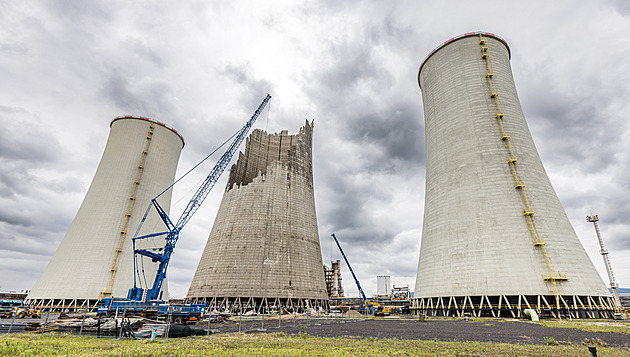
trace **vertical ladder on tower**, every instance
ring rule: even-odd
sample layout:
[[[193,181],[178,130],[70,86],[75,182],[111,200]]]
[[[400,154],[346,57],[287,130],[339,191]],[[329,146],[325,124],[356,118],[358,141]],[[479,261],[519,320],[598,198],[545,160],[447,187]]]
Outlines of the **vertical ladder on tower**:
[[[135,205],[136,193],[137,188],[140,183],[144,169],[144,164],[151,142],[155,126],[151,121],[147,135],[146,145],[141,154],[140,162],[138,166],[138,176],[134,182],[130,196],[130,205],[128,210],[125,214],[122,227],[120,233],[121,235],[119,244],[114,253],[114,257],[110,271],[111,271],[111,279],[108,288],[104,288],[101,292],[101,299],[105,297],[105,295],[111,295],[114,282],[117,271],[117,260],[123,249],[124,242],[127,235],[127,226]]]
[[[514,180],[514,187],[520,192],[524,206],[523,213],[530,231],[533,245],[539,249],[544,258],[548,271],[542,274],[544,280],[551,283],[555,297],[557,310],[561,308],[557,283],[568,279],[567,275],[554,271],[550,258],[545,247],[545,242],[538,234],[533,222],[534,211],[530,204],[528,196],[525,189],[525,184],[520,180],[517,170],[517,158],[511,143],[511,137],[506,133],[503,125],[504,115],[499,102],[499,94],[493,86],[493,80],[494,74],[492,71],[489,52],[486,39],[479,33],[479,42],[481,57],[485,62],[486,66],[486,73],[485,77],[488,84],[491,99],[493,99],[496,106],[495,118],[499,127],[501,137],[500,138],[506,145],[508,152],[508,157],[507,161]]]

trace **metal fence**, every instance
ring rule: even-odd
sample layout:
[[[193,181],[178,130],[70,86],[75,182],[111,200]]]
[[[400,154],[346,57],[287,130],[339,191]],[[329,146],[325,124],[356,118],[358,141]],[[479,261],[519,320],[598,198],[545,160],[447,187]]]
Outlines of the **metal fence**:
[[[344,323],[363,320],[372,316],[355,314],[352,318],[340,312],[333,313],[314,309],[300,313],[297,309],[290,311],[284,309],[272,310],[265,307],[256,306],[235,315],[217,314],[207,316],[205,320],[197,321],[194,326],[184,326],[173,323],[173,317],[170,313],[162,322],[152,322],[137,317],[125,310],[117,312],[115,317],[111,318],[99,317],[94,318],[94,314],[88,314],[87,308],[81,315],[69,320],[59,319],[57,314],[50,309],[42,314],[40,319],[29,323],[18,321],[14,317],[10,320],[0,321],[0,333],[7,333],[29,331],[42,334],[55,331],[68,333],[79,336],[91,336],[99,338],[123,339],[130,338],[157,338],[182,337],[186,335],[208,335],[216,333],[226,334],[234,333],[281,332],[295,333],[297,329],[310,326]],[[145,323],[138,322],[144,320]]]

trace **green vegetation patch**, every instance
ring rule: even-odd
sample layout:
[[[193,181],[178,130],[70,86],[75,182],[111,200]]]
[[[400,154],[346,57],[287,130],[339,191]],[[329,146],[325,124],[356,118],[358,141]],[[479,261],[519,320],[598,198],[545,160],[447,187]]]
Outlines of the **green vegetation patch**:
[[[539,324],[546,327],[561,328],[569,328],[581,330],[589,332],[609,332],[630,334],[630,321],[624,320],[541,320]]]
[[[497,344],[470,342],[449,342],[364,338],[317,338],[302,334],[295,336],[288,336],[282,333],[272,334],[240,334],[205,336],[178,339],[160,340],[152,343],[147,340],[117,340],[89,337],[79,337],[62,334],[43,334],[20,333],[0,336],[0,355],[23,356],[57,356],[72,355],[95,356],[198,356],[202,355],[231,356],[349,356],[361,355],[382,356],[552,356],[584,355],[589,352],[583,344],[567,345],[539,345]],[[606,356],[627,356],[630,351],[626,348],[601,347],[597,351]]]

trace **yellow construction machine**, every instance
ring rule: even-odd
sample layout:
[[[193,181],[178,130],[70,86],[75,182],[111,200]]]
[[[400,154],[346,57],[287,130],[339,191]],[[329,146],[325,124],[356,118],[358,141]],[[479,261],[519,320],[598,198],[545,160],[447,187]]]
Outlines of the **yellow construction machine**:
[[[378,302],[366,301],[366,305],[368,305],[368,309],[374,311],[374,315],[377,316],[388,316],[391,314],[391,310],[389,307],[385,307],[379,304]]]
[[[21,307],[13,307],[12,312],[13,316],[20,318],[25,318],[23,317],[29,316],[33,318],[40,318],[41,314],[41,309],[30,308],[23,306]]]

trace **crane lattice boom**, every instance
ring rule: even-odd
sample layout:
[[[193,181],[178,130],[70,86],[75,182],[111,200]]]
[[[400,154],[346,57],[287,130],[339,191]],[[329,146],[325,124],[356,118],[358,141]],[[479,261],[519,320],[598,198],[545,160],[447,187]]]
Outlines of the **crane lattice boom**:
[[[597,215],[592,216],[587,216],[586,219],[589,222],[593,222],[599,242],[600,246],[600,254],[602,255],[609,279],[610,283],[610,286],[613,291],[616,302],[619,308],[622,306],[618,290],[617,291],[618,285],[615,279],[611,264],[608,256],[609,252],[605,249],[603,240],[601,236],[598,224],[599,219]]]
[[[215,165],[191,199],[176,224],[173,223],[164,210],[159,204],[156,199],[152,199],[152,203],[166,226],[167,231],[159,233],[155,233],[139,237],[133,238],[134,248],[134,255],[137,254],[151,258],[153,262],[159,262],[159,266],[152,287],[146,290],[136,287],[136,280],[134,274],[134,287],[130,289],[127,298],[130,300],[151,300],[160,299],[159,295],[166,275],[166,270],[176,243],[179,238],[179,232],[189,221],[204,201],[213,187],[220,177],[226,168],[254,123],[271,98],[268,93],[255,112],[245,125],[237,133],[235,138],[229,147]],[[144,249],[135,249],[135,244],[136,240],[159,236],[166,235],[166,243],[160,254]]]
[[[356,284],[360,294],[361,304],[361,309],[363,309],[371,307],[371,305],[368,305],[367,298],[361,286],[359,281],[354,272],[342,248],[341,247],[339,242],[334,233],[331,236],[333,237],[350,271],[351,272]]]

